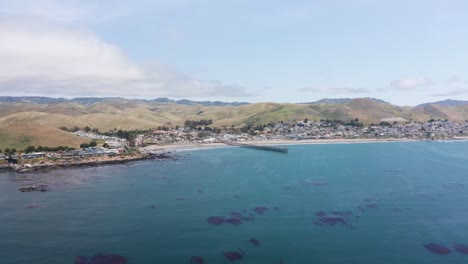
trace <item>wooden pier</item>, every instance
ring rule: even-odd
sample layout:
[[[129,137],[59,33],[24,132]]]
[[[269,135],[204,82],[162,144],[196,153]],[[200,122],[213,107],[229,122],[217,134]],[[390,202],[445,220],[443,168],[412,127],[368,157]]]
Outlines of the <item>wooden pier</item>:
[[[267,146],[255,145],[251,144],[239,143],[230,141],[228,142],[223,142],[226,144],[231,146],[235,146],[249,148],[261,150],[271,151],[275,152],[284,153],[288,153],[288,148],[283,147],[271,146]]]

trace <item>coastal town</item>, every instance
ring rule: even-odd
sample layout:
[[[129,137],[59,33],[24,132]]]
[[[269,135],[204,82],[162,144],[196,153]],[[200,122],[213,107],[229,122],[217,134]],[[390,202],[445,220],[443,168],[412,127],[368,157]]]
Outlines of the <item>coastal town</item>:
[[[307,120],[291,122],[281,122],[258,126],[254,126],[224,127],[220,129],[213,129],[207,126],[187,127],[182,127],[175,129],[167,127],[150,131],[137,137],[135,141],[137,146],[143,146],[155,144],[196,143],[200,144],[219,143],[230,141],[239,141],[265,143],[274,140],[288,140],[293,141],[310,140],[333,139],[337,140],[342,139],[370,139],[393,140],[403,139],[416,140],[436,140],[451,139],[468,136],[468,123],[458,123],[445,120],[430,120],[424,123],[408,122],[402,122],[398,119],[394,120],[383,121],[379,124],[373,124],[365,126],[356,119],[346,123],[341,121],[322,120],[318,121],[311,121]]]
[[[145,159],[164,153],[160,151],[156,153],[150,150],[163,150],[167,147],[192,145],[201,146],[208,146],[222,143],[243,142],[252,144],[303,143],[310,142],[319,143],[325,141],[339,142],[341,140],[353,141],[366,140],[380,140],[384,141],[405,140],[443,140],[462,139],[468,136],[468,123],[458,123],[447,120],[430,120],[424,123],[408,122],[403,122],[399,119],[390,119],[382,121],[378,124],[363,125],[357,118],[348,122],[331,120],[310,121],[306,120],[272,123],[264,125],[250,126],[246,125],[216,128],[211,127],[211,122],[204,121],[186,122],[189,126],[173,127],[169,124],[155,129],[151,129],[142,133],[120,133],[128,137],[109,136],[82,130],[70,132],[77,136],[90,140],[90,143],[82,144],[80,149],[64,147],[53,148],[37,147],[32,146],[22,151],[6,149],[0,156],[0,160],[5,160],[3,167],[14,167],[18,171],[29,171],[33,169],[55,166],[61,167],[98,164],[117,163]]]

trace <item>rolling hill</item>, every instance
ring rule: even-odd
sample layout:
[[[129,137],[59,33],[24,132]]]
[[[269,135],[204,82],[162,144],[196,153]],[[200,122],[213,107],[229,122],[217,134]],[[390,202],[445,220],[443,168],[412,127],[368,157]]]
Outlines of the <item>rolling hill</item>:
[[[124,130],[137,129],[147,129],[169,124],[174,125],[183,125],[185,120],[212,119],[214,126],[226,126],[247,124],[252,125],[291,120],[302,120],[306,118],[313,120],[327,119],[348,121],[356,118],[365,123],[379,123],[381,119],[390,118],[403,118],[407,120],[424,121],[431,119],[447,119],[459,122],[463,122],[468,119],[468,104],[457,103],[453,105],[446,105],[438,103],[430,103],[412,107],[400,107],[378,99],[368,98],[346,99],[325,99],[309,104],[251,103],[198,102],[186,100],[175,101],[167,98],[161,98],[150,100],[115,98],[77,98],[73,99],[38,97],[0,97],[0,148],[13,147],[20,149],[28,145],[44,145],[51,146],[66,145],[75,147],[87,140],[72,135],[59,129],[62,126],[71,127],[76,126],[81,127],[88,126],[104,132],[115,128]]]

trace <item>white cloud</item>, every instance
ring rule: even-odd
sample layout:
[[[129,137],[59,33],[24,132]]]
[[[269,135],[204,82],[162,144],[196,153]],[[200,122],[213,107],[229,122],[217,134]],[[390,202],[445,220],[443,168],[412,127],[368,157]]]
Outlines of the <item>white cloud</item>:
[[[456,96],[461,95],[468,94],[468,89],[459,88],[457,89],[452,90],[442,93],[431,94],[431,96],[437,97],[441,97]]]
[[[452,76],[450,77],[445,80],[444,79],[445,83],[450,84],[456,84],[462,82],[462,79],[460,77],[456,76]]]
[[[390,87],[402,90],[411,90],[432,85],[432,81],[430,79],[426,78],[404,78],[400,79],[394,80],[390,83]]]
[[[77,78],[117,79],[126,80],[141,79],[144,75],[137,66],[129,62],[118,47],[103,42],[92,34],[85,32],[74,32],[66,31],[60,28],[46,28],[42,26],[20,25],[9,23],[2,23],[0,27],[0,60],[4,63],[0,67],[5,68],[0,71],[0,80],[5,81],[18,78],[34,78],[38,77],[51,80]]]
[[[332,86],[320,86],[316,87],[307,87],[299,90],[302,92],[312,92],[329,93],[348,94],[369,93],[371,92],[367,89],[363,88],[340,87]]]
[[[0,88],[1,94],[32,95],[78,96],[104,96],[149,97],[167,96],[178,97],[194,96],[217,97],[236,97],[249,96],[242,87],[229,85],[216,81],[198,80],[167,67],[160,67],[153,69],[149,69],[130,61],[119,47],[103,41],[90,32],[73,30],[41,24],[37,25],[21,24],[14,22],[2,22],[0,26]]]

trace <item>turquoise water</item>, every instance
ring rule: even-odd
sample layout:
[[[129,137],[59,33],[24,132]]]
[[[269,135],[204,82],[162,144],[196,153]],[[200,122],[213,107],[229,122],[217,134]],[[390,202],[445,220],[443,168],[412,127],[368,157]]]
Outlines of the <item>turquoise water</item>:
[[[468,142],[414,142],[410,143],[380,143],[289,146],[289,155],[248,149],[228,148],[178,153],[181,157],[176,161],[154,161],[92,168],[59,170],[36,174],[0,173],[0,264],[33,264],[73,263],[77,255],[92,256],[99,252],[107,254],[114,253],[126,256],[131,264],[160,263],[189,263],[190,256],[203,256],[205,263],[230,263],[221,252],[240,249],[246,251],[241,263],[280,263],[280,259],[287,263],[468,263],[468,256],[454,251],[448,256],[435,255],[424,249],[423,244],[432,242],[449,246],[453,243],[468,243]],[[257,206],[265,206],[271,208],[264,216],[255,214],[254,220],[237,225],[226,224],[215,226],[206,222],[208,216],[227,216],[233,211],[250,210]],[[352,211],[353,215],[345,219],[352,227],[339,224],[332,226],[314,224],[316,211]],[[33,183],[46,183],[54,190],[46,193],[22,193],[16,190],[19,186]],[[247,241],[251,238],[257,238],[261,244],[258,248]],[[377,204],[376,208],[365,207],[368,201]]]

